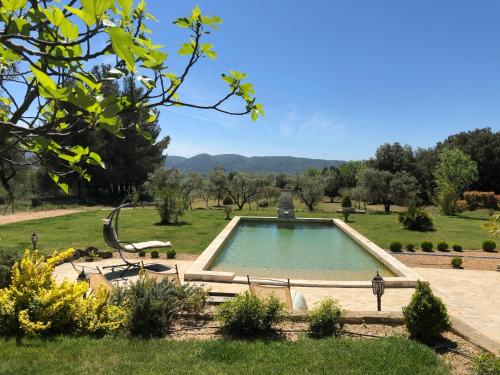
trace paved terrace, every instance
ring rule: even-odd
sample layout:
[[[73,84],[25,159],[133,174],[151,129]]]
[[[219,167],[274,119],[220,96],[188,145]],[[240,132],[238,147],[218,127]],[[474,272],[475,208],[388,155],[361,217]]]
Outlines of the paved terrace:
[[[456,270],[447,269],[413,268],[417,273],[430,282],[433,289],[445,302],[450,313],[460,318],[468,324],[500,345],[500,273],[491,271]],[[297,287],[304,295],[309,306],[311,307],[320,300],[326,297],[331,297],[339,300],[343,308],[350,311],[376,311],[376,300],[370,288],[335,288]],[[412,288],[387,288],[382,300],[382,311],[390,311],[401,312],[401,308],[409,303],[413,290]],[[236,284],[207,282],[203,283],[193,282],[195,284],[204,284],[213,291],[226,292],[241,292],[247,290],[247,286],[243,284]],[[144,263],[153,263],[168,266],[177,264],[182,281],[185,270],[193,263],[187,260],[147,259]],[[65,278],[75,280],[77,274],[69,262],[56,267],[55,278],[61,281]],[[93,267],[97,265],[101,267],[121,263],[120,259],[115,258],[89,263],[78,263],[78,265]],[[125,278],[129,281],[135,280],[139,276],[135,275]],[[118,282],[126,282],[123,278]]]

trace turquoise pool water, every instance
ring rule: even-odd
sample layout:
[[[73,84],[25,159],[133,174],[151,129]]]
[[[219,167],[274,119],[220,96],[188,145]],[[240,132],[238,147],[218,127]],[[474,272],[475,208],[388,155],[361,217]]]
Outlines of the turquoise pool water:
[[[318,280],[371,280],[378,269],[382,276],[396,276],[384,265],[333,224],[321,223],[257,221],[242,221],[230,236],[220,250],[210,269],[216,271],[224,271],[233,272],[238,276],[244,276],[297,279]]]

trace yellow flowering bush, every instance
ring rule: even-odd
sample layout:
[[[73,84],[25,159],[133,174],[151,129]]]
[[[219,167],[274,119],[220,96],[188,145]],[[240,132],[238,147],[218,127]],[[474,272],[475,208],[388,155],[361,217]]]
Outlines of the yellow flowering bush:
[[[61,283],[57,283],[51,272],[57,264],[69,257],[75,252],[72,248],[60,253],[54,253],[52,257],[46,259],[35,251],[26,250],[21,260],[14,265],[12,272],[12,282],[8,288],[0,289],[0,333],[10,335],[44,335],[68,333],[73,334],[93,334],[102,335],[117,329],[124,324],[126,314],[124,310],[117,306],[108,303],[108,295],[104,290],[100,290],[87,298],[88,285],[84,283],[70,282],[66,280]]]

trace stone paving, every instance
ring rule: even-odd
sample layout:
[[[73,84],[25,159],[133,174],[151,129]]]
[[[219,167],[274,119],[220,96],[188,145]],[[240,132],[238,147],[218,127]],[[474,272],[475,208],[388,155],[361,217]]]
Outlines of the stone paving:
[[[486,271],[415,268],[414,271],[430,282],[433,289],[445,302],[451,314],[455,315],[500,345],[500,272]],[[326,297],[336,298],[344,309],[351,311],[376,311],[376,299],[370,288],[335,288],[297,287],[304,295],[309,307],[313,306],[318,301]],[[400,312],[402,307],[407,305],[413,292],[413,288],[387,288],[382,300],[382,310]],[[247,290],[247,286],[243,284],[217,283],[210,282],[194,284],[204,284],[213,291],[240,292]],[[162,265],[171,266],[177,263],[182,281],[184,272],[193,262],[185,260],[152,259],[147,259],[146,263],[157,263]],[[55,271],[56,278],[61,281],[65,278],[76,279],[77,273],[69,262],[57,267]],[[111,265],[120,263],[120,259],[115,258],[91,263],[76,263],[90,267]],[[130,281],[137,279],[136,275],[126,278]]]
[[[500,344],[500,272],[494,271],[460,270],[462,269],[443,269],[415,268],[415,271],[420,274],[429,281],[435,293],[443,299],[450,313],[458,317],[490,338]]]

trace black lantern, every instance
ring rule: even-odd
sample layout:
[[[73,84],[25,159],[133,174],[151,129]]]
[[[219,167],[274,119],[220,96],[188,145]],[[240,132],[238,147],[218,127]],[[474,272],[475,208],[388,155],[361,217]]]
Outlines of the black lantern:
[[[372,280],[372,286],[373,294],[377,296],[377,307],[378,311],[381,311],[381,297],[384,293],[385,286],[385,282],[383,278],[379,275],[379,271],[377,269],[377,273]]]
[[[38,240],[38,236],[36,232],[33,232],[31,235],[31,240],[33,248],[33,250],[36,250],[36,245]]]
[[[87,282],[87,276],[84,271],[84,270],[83,266],[82,269],[80,273],[78,274],[77,278],[77,282]]]

